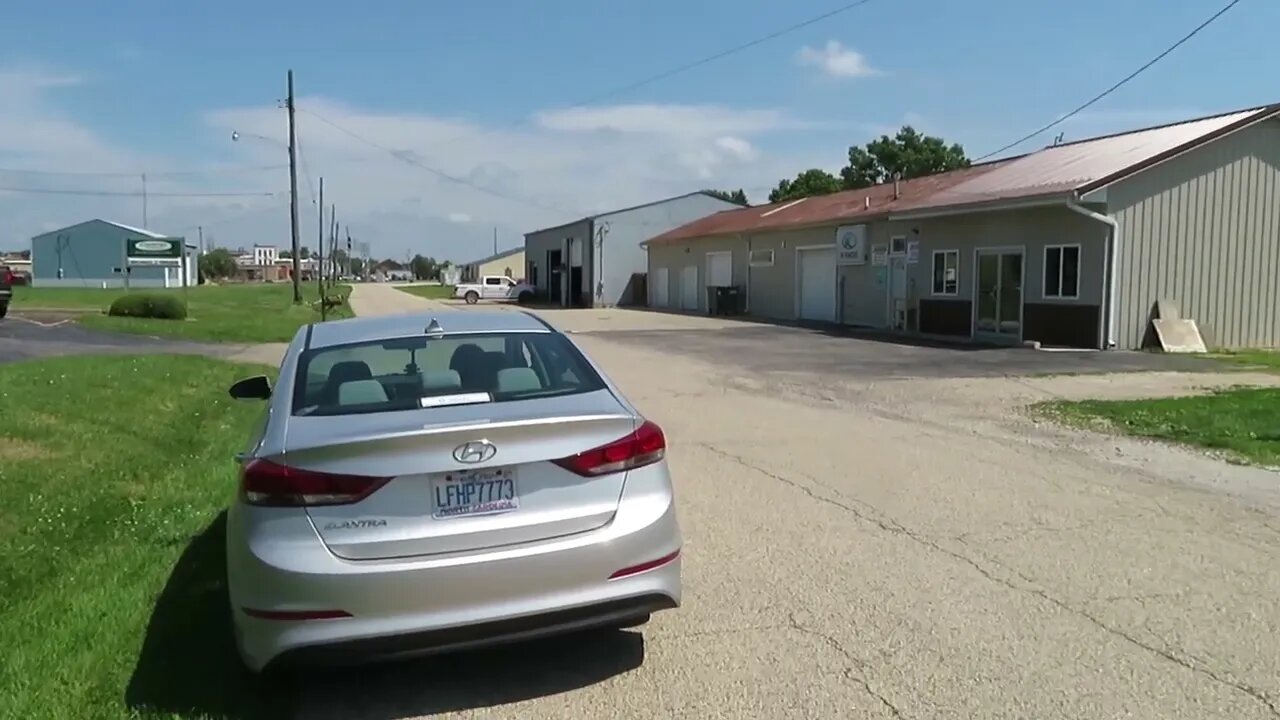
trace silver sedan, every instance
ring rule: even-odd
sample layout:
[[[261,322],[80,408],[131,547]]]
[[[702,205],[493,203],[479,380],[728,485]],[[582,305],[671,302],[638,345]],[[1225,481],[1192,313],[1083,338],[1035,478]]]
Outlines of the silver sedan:
[[[241,455],[240,491],[227,516],[228,579],[237,645],[247,667],[256,672],[277,664],[343,662],[402,657],[521,640],[584,629],[637,626],[657,611],[678,607],[681,599],[681,539],[661,428],[643,418],[596,365],[566,336],[531,314],[510,312],[455,312],[337,321],[301,329],[286,351],[275,387],[263,376],[240,381],[230,389],[232,397],[267,401],[263,415]]]

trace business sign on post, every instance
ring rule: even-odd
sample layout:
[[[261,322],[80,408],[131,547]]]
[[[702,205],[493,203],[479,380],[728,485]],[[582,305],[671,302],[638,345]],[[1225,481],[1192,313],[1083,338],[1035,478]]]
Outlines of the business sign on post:
[[[866,224],[837,227],[836,234],[837,265],[863,265],[867,262],[866,249]]]
[[[126,239],[126,246],[127,265],[136,267],[140,266],[163,267],[180,267],[182,263],[183,245],[184,241],[180,238],[148,238],[144,239]]]

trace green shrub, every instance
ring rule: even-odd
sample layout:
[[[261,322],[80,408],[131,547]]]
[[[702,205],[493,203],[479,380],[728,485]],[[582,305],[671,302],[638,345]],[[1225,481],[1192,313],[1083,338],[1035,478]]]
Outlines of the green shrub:
[[[108,314],[113,316],[181,320],[185,319],[188,313],[187,306],[180,297],[167,294],[140,292],[127,294],[116,299],[110,306]]]

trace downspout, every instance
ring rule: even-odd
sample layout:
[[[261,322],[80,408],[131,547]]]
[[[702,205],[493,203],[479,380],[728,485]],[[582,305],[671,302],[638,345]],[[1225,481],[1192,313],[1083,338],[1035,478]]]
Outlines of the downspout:
[[[1066,208],[1109,226],[1109,239],[1104,257],[1104,274],[1106,278],[1106,286],[1105,290],[1107,309],[1105,349],[1112,349],[1116,347],[1115,329],[1117,320],[1117,305],[1116,288],[1117,282],[1116,265],[1117,247],[1121,239],[1121,235],[1118,223],[1114,218],[1083,207],[1072,200],[1067,200]]]
[[[752,271],[751,258],[752,249],[750,236],[739,233],[737,235],[739,239],[745,241],[746,247],[746,261],[745,282],[743,304],[742,308],[744,314],[750,314],[750,303],[751,275]]]

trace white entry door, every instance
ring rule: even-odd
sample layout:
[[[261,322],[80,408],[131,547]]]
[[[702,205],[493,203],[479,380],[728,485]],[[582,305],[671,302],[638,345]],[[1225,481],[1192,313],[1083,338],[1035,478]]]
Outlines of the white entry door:
[[[664,308],[669,307],[669,273],[668,268],[657,268],[654,273],[652,296],[655,307]]]
[[[731,286],[733,282],[732,261],[732,252],[728,251],[707,253],[706,258],[707,269],[706,278],[707,287],[724,287]]]
[[[683,267],[681,279],[681,309],[695,311],[698,309],[698,267],[694,265]]]
[[[797,275],[798,293],[798,317],[803,320],[836,322],[836,260],[834,248],[816,248],[814,249],[798,249]]]
[[[895,330],[906,330],[907,288],[906,256],[895,256],[890,258],[888,317],[888,326]]]

